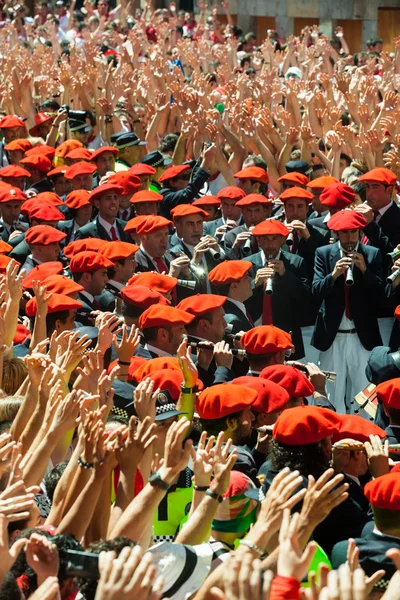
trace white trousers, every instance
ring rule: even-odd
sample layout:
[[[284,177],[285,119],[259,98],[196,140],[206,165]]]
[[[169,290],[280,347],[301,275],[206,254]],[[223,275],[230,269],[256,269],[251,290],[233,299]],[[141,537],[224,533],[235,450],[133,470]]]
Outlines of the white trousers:
[[[319,365],[322,370],[334,371],[337,375],[335,382],[328,381],[326,387],[329,400],[335,407],[339,414],[343,414],[347,413],[354,414],[358,406],[353,400],[355,396],[369,384],[365,374],[366,365],[370,352],[365,349],[362,345],[357,334],[349,334],[337,333],[334,342],[328,350],[320,353],[320,363]]]
[[[311,362],[317,365],[319,360],[320,355],[320,351],[318,349],[311,345],[311,341],[314,329],[314,326],[308,326],[300,328],[301,330],[303,341],[305,356],[300,362],[306,363]]]
[[[388,317],[384,318],[378,318],[378,324],[380,332],[382,339],[382,345],[385,346],[389,346],[389,343],[392,330],[394,321],[394,317]]]

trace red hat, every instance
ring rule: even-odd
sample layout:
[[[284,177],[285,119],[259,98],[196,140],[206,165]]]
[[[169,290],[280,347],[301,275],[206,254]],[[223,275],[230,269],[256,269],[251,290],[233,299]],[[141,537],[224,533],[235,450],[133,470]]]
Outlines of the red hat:
[[[396,319],[400,320],[400,303],[396,308],[394,314],[394,315],[396,318]]]
[[[367,224],[365,217],[360,213],[356,211],[352,210],[341,210],[332,216],[327,223],[328,228],[333,231],[345,231],[350,230],[363,229]]]
[[[25,152],[33,147],[32,146],[31,142],[27,139],[23,138],[18,138],[14,140],[13,140],[7,144],[4,148],[7,151],[21,151]]]
[[[376,392],[377,396],[385,406],[395,409],[400,409],[400,378],[395,378],[388,380],[381,383],[376,387]]]
[[[163,196],[160,194],[151,190],[142,190],[133,194],[133,195],[130,199],[130,203],[134,204],[138,203],[149,202],[162,202]]]
[[[17,326],[15,335],[13,341],[14,346],[21,344],[23,344],[31,335],[31,333],[28,328],[21,324],[18,324]]]
[[[122,187],[123,189],[122,195],[126,195],[135,193],[140,189],[141,183],[140,179],[128,171],[121,171],[108,176],[108,184],[114,184]]]
[[[253,389],[257,392],[257,398],[252,407],[252,411],[269,414],[282,411],[290,399],[288,392],[279,385],[262,377],[243,376],[233,379],[232,384],[244,386]]]
[[[68,296],[81,291],[85,288],[70,278],[60,274],[53,274],[48,276],[41,282],[46,288],[47,292],[52,292],[58,294],[63,294]]]
[[[79,147],[83,147],[83,146],[82,142],[73,139],[69,139],[61,143],[56,149],[55,157],[56,156],[62,158],[64,158],[71,150]]]
[[[148,328],[175,325],[185,325],[190,323],[194,319],[193,315],[185,312],[174,307],[153,305],[148,308],[139,318],[139,326],[141,330]]]
[[[206,195],[196,200],[192,203],[192,206],[198,207],[209,206],[220,207],[221,202],[220,201],[218,197],[209,195]]]
[[[107,269],[114,266],[112,262],[107,258],[97,252],[89,251],[83,251],[78,253],[73,256],[70,262],[70,269],[71,273],[79,273],[90,272],[99,270],[103,269]]]
[[[66,233],[62,232],[58,230],[53,227],[46,225],[37,225],[30,228],[26,233],[25,240],[28,245],[48,245],[52,244],[59,243],[66,238]]]
[[[16,201],[25,202],[28,196],[18,188],[13,187],[9,186],[11,187],[4,189],[1,186],[0,193],[0,203],[3,203]]]
[[[124,231],[129,232],[136,232],[139,225],[141,223],[147,219],[149,215],[141,215],[133,218],[128,221],[124,228]]]
[[[266,197],[261,194],[252,193],[247,195],[241,199],[237,201],[235,205],[240,207],[240,208],[256,204],[260,204],[265,206],[269,206],[272,204],[272,200]]]
[[[339,429],[340,425],[340,421],[336,413],[327,409],[313,406],[303,406],[285,409],[278,418],[274,426],[273,433],[273,437],[277,442],[293,446],[314,444],[326,438],[335,434]]]
[[[89,197],[90,193],[88,190],[81,189],[79,190],[75,190],[67,195],[65,203],[68,208],[76,210],[85,206],[90,205]]]
[[[0,240],[0,254],[6,254],[12,250],[13,248],[12,246],[1,239]]]
[[[47,173],[47,178],[49,178],[60,175],[65,175],[68,169],[68,166],[64,165],[61,165],[53,169]]]
[[[10,257],[3,254],[0,254],[0,273],[5,273],[7,269],[8,265],[13,259]],[[19,267],[20,265],[21,264],[17,261],[14,261]]]
[[[275,219],[269,219],[263,221],[254,227],[252,230],[253,235],[257,236],[266,235],[281,235],[285,237],[289,234],[289,230],[284,224],[279,221]]]
[[[130,305],[140,308],[144,310],[155,304],[158,305],[166,306],[171,303],[157,291],[150,289],[143,285],[138,285],[129,285],[123,288],[120,292],[121,297],[123,301]]]
[[[295,172],[290,172],[292,173],[287,173],[283,176],[281,176],[278,180],[278,182],[283,183],[293,183],[297,185],[307,187],[310,181],[309,178],[305,175],[301,173]]]
[[[25,124],[23,120],[18,118],[18,117],[11,115],[7,115],[1,119],[0,122],[0,129],[10,128],[21,127],[25,127]]]
[[[71,180],[75,177],[81,175],[93,174],[96,170],[97,166],[86,162],[79,162],[74,164],[69,167],[65,174],[65,178]]]
[[[144,218],[146,219],[140,220],[136,228],[136,231],[139,236],[148,234],[156,232],[166,227],[171,228],[173,224],[168,220],[163,217],[155,215],[151,215]],[[127,225],[132,221],[131,219]]]
[[[161,370],[165,369],[177,371],[181,372],[181,367],[180,369],[178,358],[174,357],[158,357],[145,362],[147,363],[142,365],[134,372],[134,378],[138,383],[147,378],[152,373]]]
[[[52,313],[57,312],[68,310],[76,310],[82,307],[82,302],[77,300],[73,299],[66,295],[53,293],[48,302],[48,313]],[[26,305],[25,310],[27,316],[31,317],[36,315],[37,311],[37,306],[36,297],[29,299]]]
[[[17,165],[9,165],[0,169],[0,177],[3,178],[13,178],[30,177],[30,172]]]
[[[59,274],[63,272],[63,266],[61,262],[57,261],[50,261],[36,266],[28,272],[22,283],[22,287],[29,290],[32,289],[32,281],[42,281],[48,277],[52,275]]]
[[[308,204],[314,198],[313,194],[307,191],[306,189],[298,187],[290,187],[280,194],[279,198],[284,202],[290,199],[304,199]]]
[[[119,241],[112,241],[100,247],[98,251],[99,253],[109,259],[110,261],[115,262],[120,260],[124,260],[132,256],[139,250],[139,246],[127,242]]]
[[[262,325],[254,328],[248,331],[242,336],[241,341],[247,353],[259,355],[266,354],[271,354],[277,352],[288,350],[293,348],[292,338],[291,338],[290,334],[272,325]]]
[[[25,215],[30,215],[33,209],[43,207],[48,207],[55,208],[56,206],[52,202],[48,201],[42,201],[35,196],[24,201],[21,207],[21,212]],[[57,220],[59,219],[54,219]]]
[[[112,146],[102,146],[93,153],[91,155],[91,159],[92,161],[96,161],[98,157],[99,157],[106,152],[111,152],[116,157],[120,156],[119,155],[119,150],[116,148]],[[68,159],[68,154],[67,157]]]
[[[190,165],[186,164],[187,165],[177,165],[179,166],[174,165],[166,169],[162,175],[160,176],[158,181],[161,183],[170,179],[176,178],[177,177],[183,173],[189,170],[190,170]]]
[[[34,155],[42,155],[46,157],[47,157],[51,162],[55,155],[55,149],[51,146],[45,144],[41,145],[39,144],[30,149],[25,152],[25,157],[30,157]]]
[[[45,156],[38,154],[34,154],[34,155],[24,158],[19,163],[22,164],[33,169],[36,169],[42,173],[46,173],[51,170],[51,161]]]
[[[94,155],[94,153],[89,150],[88,149],[83,147],[78,147],[80,148],[75,148],[71,150],[66,154],[64,158],[67,159],[81,161],[91,161]]]
[[[334,177],[329,175],[325,175],[315,179],[315,180],[310,181],[307,185],[308,188],[315,189],[322,189],[329,185],[330,185],[334,183],[339,183],[339,180]]]
[[[231,199],[237,201],[245,197],[245,193],[242,189],[237,187],[238,186],[229,186],[224,188],[217,193],[217,198],[221,199]]]
[[[340,182],[338,183],[334,183],[327,186],[325,188],[320,196],[320,203],[327,207],[340,210],[345,208],[354,202],[356,195],[355,191],[350,186]]]
[[[115,192],[119,197],[123,192],[123,188],[119,185],[107,183],[97,187],[90,193],[89,198],[90,202],[93,204],[95,200],[99,200],[103,194]]]
[[[129,169],[129,173],[138,177],[146,175],[153,175],[156,173],[156,169],[153,167],[149,165],[142,163],[138,163],[134,165]]]
[[[111,243],[97,238],[84,238],[84,239],[72,241],[64,248],[64,254],[67,258],[71,258],[75,255],[84,251],[98,252],[99,248],[106,244]]]
[[[241,170],[234,174],[234,177],[238,179],[258,181],[265,184],[269,182],[269,178],[267,172],[263,169],[259,167],[251,166]]]
[[[132,356],[130,360],[130,364],[128,368],[128,379],[131,380],[133,379],[133,375],[136,370],[142,365],[147,363],[148,362],[145,358],[138,356]],[[118,366],[118,360],[116,360],[114,364],[112,362],[110,365],[109,372],[112,372],[111,371],[114,366]]]
[[[183,217],[193,215],[198,215],[203,217],[205,219],[210,214],[198,207],[194,207],[191,205],[186,204],[182,204],[177,206],[170,211],[172,216],[173,220]]]
[[[36,195],[34,198],[39,201],[48,203],[53,205],[54,206],[60,206],[64,204],[60,197],[55,193],[53,192],[47,191],[49,192],[42,192]]]
[[[357,415],[343,414],[338,415],[340,422],[340,427],[338,432],[333,435],[332,443],[340,442],[338,441],[349,438],[363,443],[369,440],[369,435],[378,435],[382,440],[388,436],[385,431],[370,421]]]
[[[153,290],[161,294],[165,294],[172,290],[178,283],[178,279],[174,277],[154,272],[141,272],[133,275],[128,281],[128,285],[137,285],[144,286],[149,289]]]
[[[211,284],[215,286],[231,284],[240,280],[249,272],[252,267],[252,263],[248,261],[238,260],[227,260],[214,267],[209,273],[208,278]]]
[[[44,113],[39,113],[34,116],[34,121],[35,125],[29,131],[29,135],[33,137],[39,137],[40,135],[39,127],[44,124],[47,123],[53,122],[53,121],[55,117],[54,116],[50,116]]]
[[[392,511],[400,511],[400,475],[396,472],[383,475],[367,483],[364,488],[364,493],[370,504],[374,507]]]
[[[280,364],[276,364],[266,367],[261,371],[260,376],[271,381],[284,388],[289,394],[290,398],[295,399],[303,398],[312,395],[316,389],[304,373],[292,366]]]
[[[34,219],[38,221],[52,222],[55,221],[65,221],[65,215],[58,210],[55,206],[46,202],[41,203],[43,204],[35,204],[29,212],[29,217],[32,221]]]
[[[185,311],[197,318],[219,308],[221,308],[225,302],[227,297],[213,294],[196,294],[196,295],[188,297],[182,300],[177,306],[178,309]]]
[[[358,179],[358,181],[371,182],[375,182],[390,186],[392,185],[396,185],[397,178],[395,173],[388,169],[379,167],[373,169],[362,175]]]
[[[227,383],[222,383],[206,388],[198,397],[195,403],[195,409],[201,419],[218,419],[251,407],[257,398],[257,391],[244,386]]]

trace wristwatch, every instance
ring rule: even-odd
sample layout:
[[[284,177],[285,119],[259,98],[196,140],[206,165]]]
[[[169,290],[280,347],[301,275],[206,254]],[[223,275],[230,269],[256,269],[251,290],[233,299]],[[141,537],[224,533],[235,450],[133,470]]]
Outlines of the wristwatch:
[[[223,500],[223,496],[219,495],[218,493],[214,491],[209,488],[206,492],[205,495],[210,497],[219,502],[220,504]]]
[[[170,485],[162,479],[159,473],[159,471],[157,471],[150,475],[148,481],[152,486],[157,487],[165,491],[169,489]]]

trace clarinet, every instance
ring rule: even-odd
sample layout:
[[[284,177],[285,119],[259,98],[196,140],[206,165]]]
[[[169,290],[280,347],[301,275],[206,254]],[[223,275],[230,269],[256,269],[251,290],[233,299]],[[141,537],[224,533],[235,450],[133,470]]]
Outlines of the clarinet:
[[[353,264],[355,263],[352,263],[348,269],[346,274],[346,278],[345,282],[347,286],[352,286],[354,283],[353,268]],[[348,249],[346,253],[346,256],[354,251],[354,248],[352,247]]]
[[[266,280],[265,293],[268,295],[272,295],[273,293],[273,277],[268,277],[267,282]],[[271,260],[273,258],[273,254],[270,253],[267,258],[269,260]]]

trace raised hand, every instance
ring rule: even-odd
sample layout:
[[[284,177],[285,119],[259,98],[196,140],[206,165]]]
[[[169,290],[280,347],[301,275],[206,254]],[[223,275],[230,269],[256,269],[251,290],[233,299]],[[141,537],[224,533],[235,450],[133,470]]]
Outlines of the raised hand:
[[[139,346],[140,342],[140,332],[138,328],[132,326],[129,333],[127,326],[124,324],[122,328],[122,337],[119,343],[116,335],[113,336],[113,342],[117,353],[118,359],[123,362],[129,363],[134,354],[135,350]]]
[[[308,571],[312,558],[315,553],[317,546],[316,542],[309,542],[303,553],[299,543],[298,536],[299,514],[295,513],[291,518],[289,509],[285,509],[283,513],[283,517],[279,535],[279,551],[277,567],[277,574],[286,577],[293,577],[299,581],[301,581]]]
[[[127,434],[127,438],[124,442],[120,434],[119,445],[115,455],[122,471],[136,471],[136,468],[141,461],[147,449],[149,449],[156,439],[155,430],[155,425],[152,421],[151,417],[148,416],[137,425],[135,417],[131,417]]]
[[[59,558],[56,544],[52,543],[51,540],[34,532],[25,546],[25,554],[27,563],[37,575],[39,585],[49,577],[57,577],[59,568]]]

